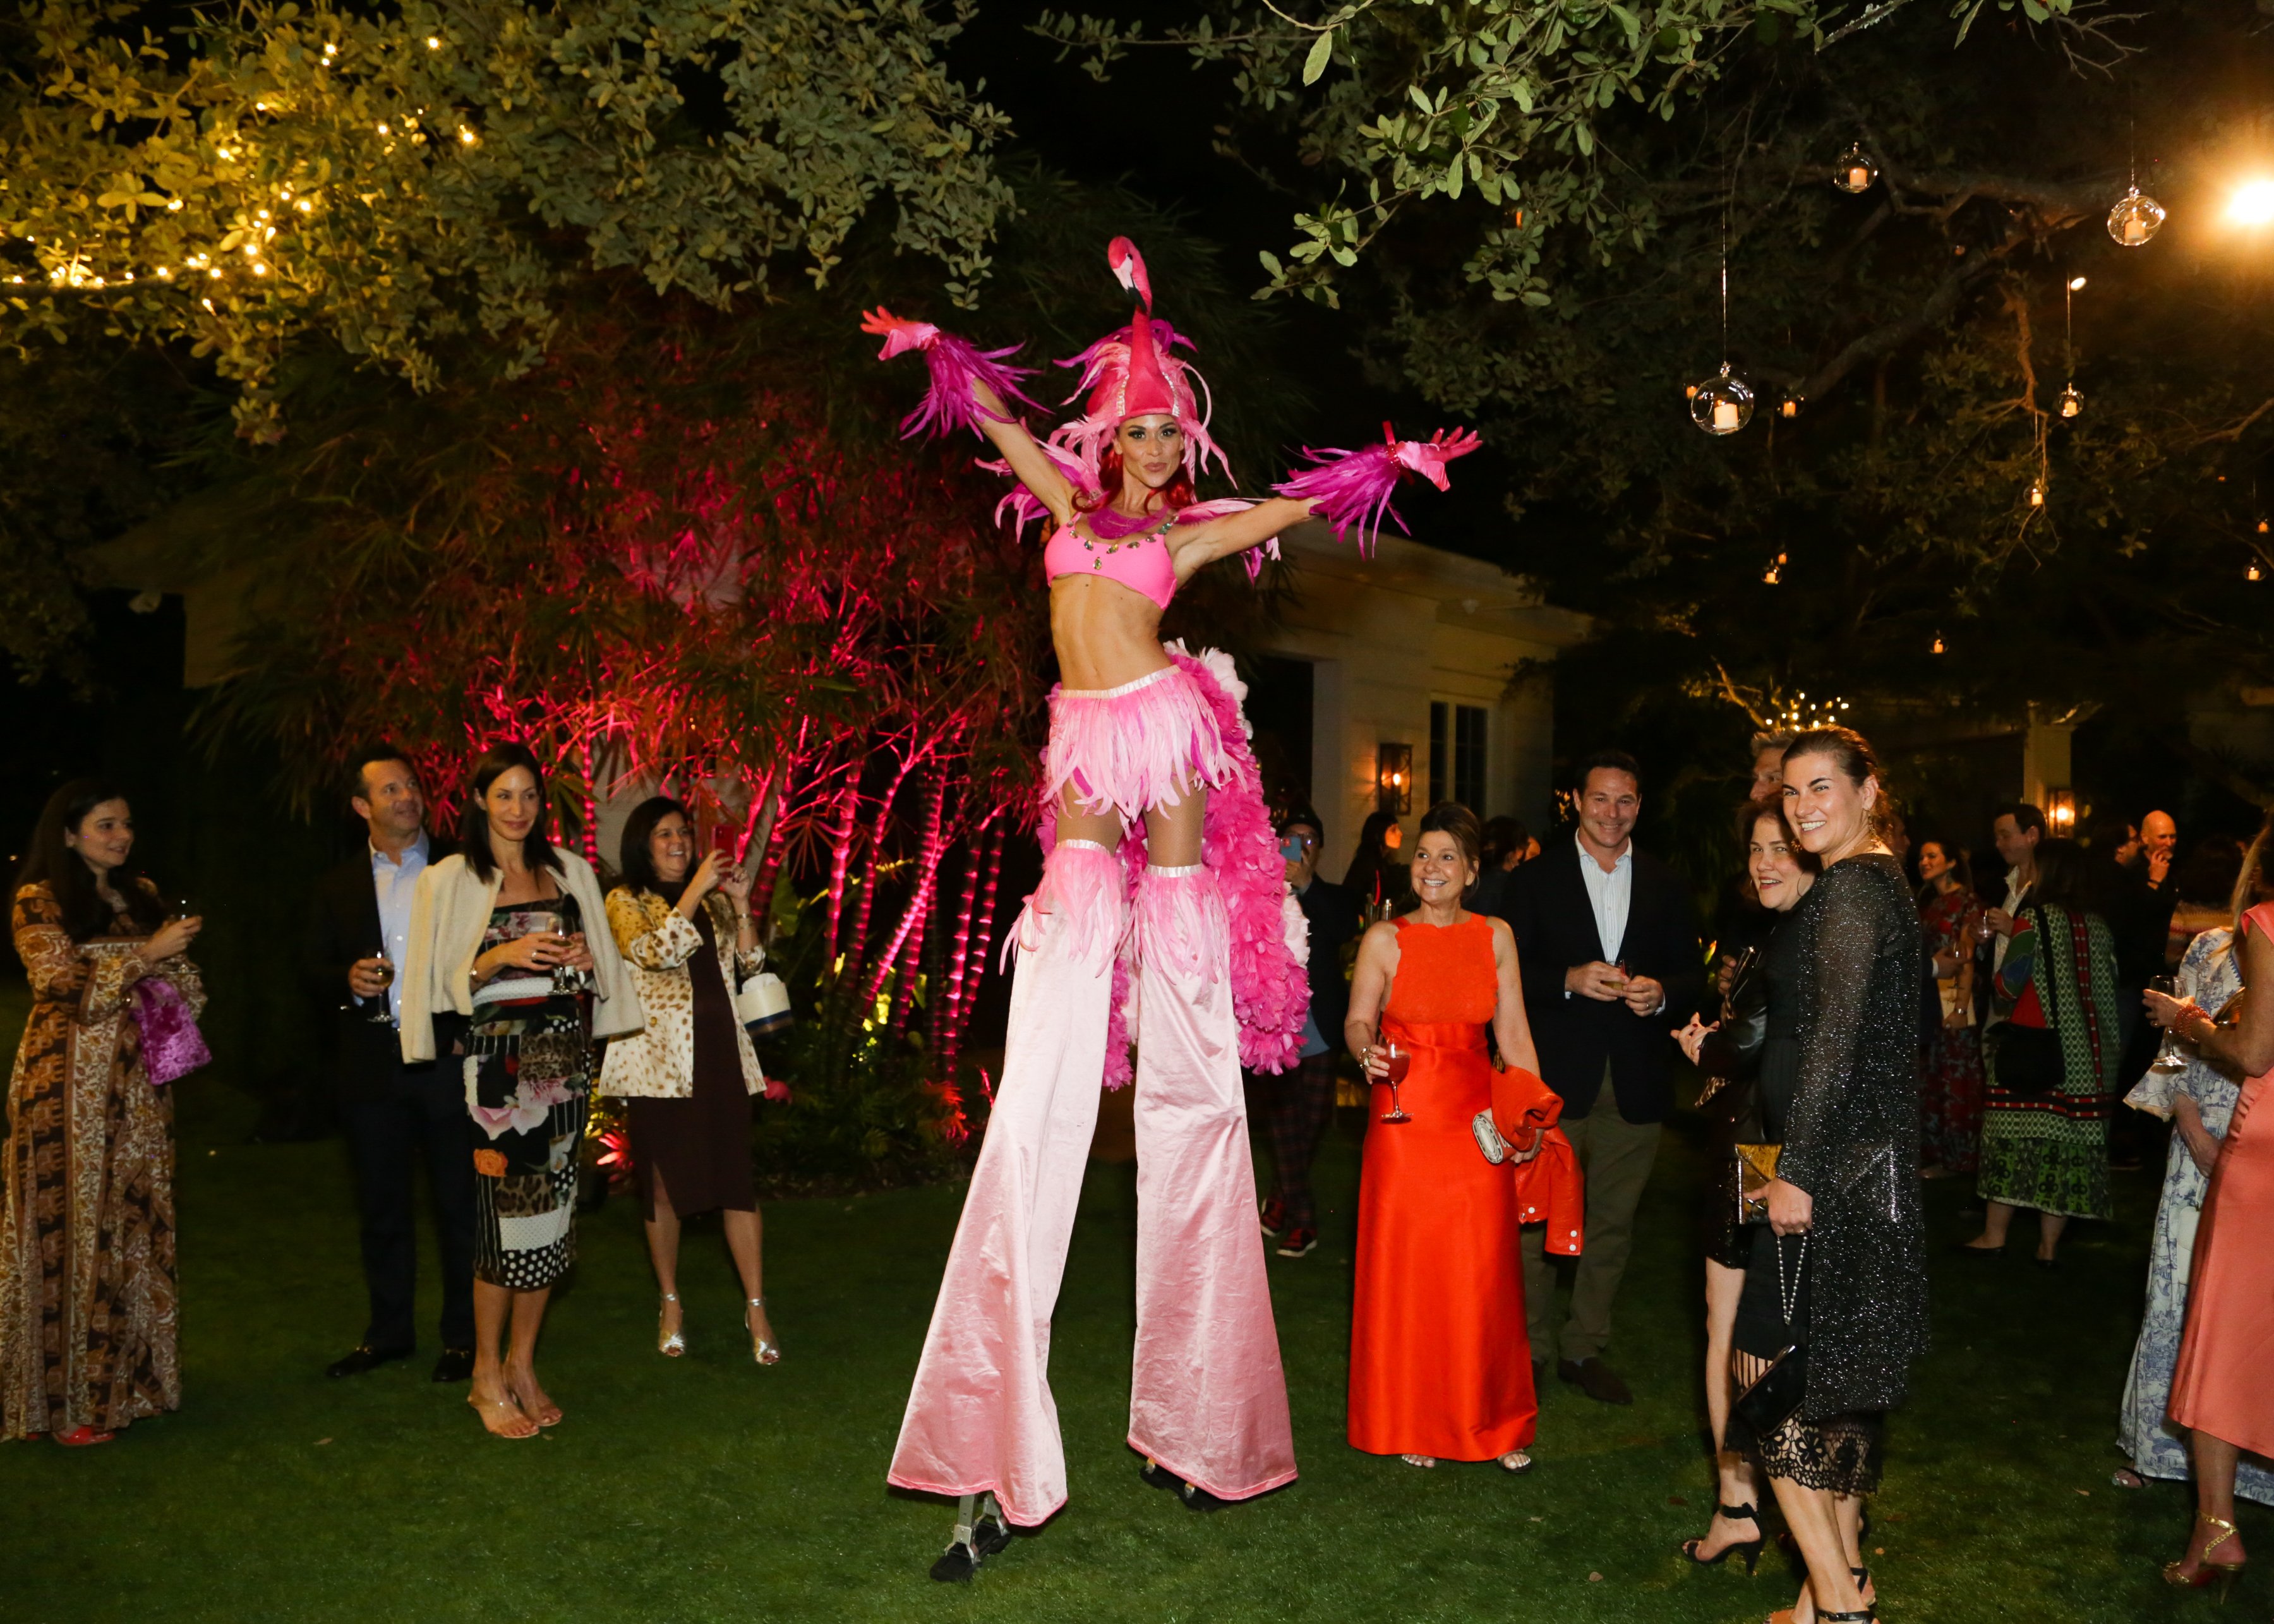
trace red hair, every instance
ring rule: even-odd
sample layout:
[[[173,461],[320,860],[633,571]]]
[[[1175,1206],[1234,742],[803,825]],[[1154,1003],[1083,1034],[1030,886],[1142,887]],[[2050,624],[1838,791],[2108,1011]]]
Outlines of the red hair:
[[[1125,465],[1118,447],[1109,446],[1099,459],[1100,492],[1076,492],[1074,508],[1078,513],[1091,513],[1108,505],[1122,486]],[[1154,498],[1159,498],[1167,511],[1175,511],[1193,505],[1197,499],[1189,472],[1181,466],[1168,485],[1148,494],[1147,506],[1149,510]]]

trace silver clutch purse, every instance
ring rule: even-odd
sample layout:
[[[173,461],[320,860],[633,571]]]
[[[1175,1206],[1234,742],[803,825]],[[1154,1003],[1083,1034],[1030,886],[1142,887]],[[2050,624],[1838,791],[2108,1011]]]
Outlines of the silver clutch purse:
[[[1472,1133],[1482,1154],[1488,1163],[1497,1166],[1504,1163],[1513,1148],[1497,1130],[1491,1109],[1487,1108],[1476,1114],[1472,1124]]]

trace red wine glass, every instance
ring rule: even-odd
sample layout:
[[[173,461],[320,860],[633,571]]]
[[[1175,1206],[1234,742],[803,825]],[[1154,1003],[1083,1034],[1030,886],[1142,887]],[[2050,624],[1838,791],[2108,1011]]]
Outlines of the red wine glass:
[[[1411,1051],[1394,1042],[1385,1045],[1386,1080],[1393,1092],[1392,1109],[1378,1119],[1386,1124],[1400,1124],[1411,1121],[1412,1117],[1402,1110],[1400,1087],[1410,1069]]]

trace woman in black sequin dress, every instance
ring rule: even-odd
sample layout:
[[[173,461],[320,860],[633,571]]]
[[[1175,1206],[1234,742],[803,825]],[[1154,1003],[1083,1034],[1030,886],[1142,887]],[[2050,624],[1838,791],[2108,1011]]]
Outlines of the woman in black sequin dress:
[[[1806,1371],[1796,1410],[1764,1432],[1747,1426],[1742,1403],[1732,1418],[1729,1443],[1757,1450],[1809,1570],[1796,1616],[1801,1624],[1863,1624],[1872,1616],[1860,1547],[1861,1498],[1879,1487],[1883,1415],[1907,1397],[1909,1366],[1928,1342],[1923,1221],[1916,1174],[1919,1136],[1917,992],[1923,972],[1919,934],[1906,876],[1879,833],[1888,806],[1869,744],[1849,729],[1803,733],[1785,755],[1786,810],[1801,844],[1822,861],[1823,872],[1787,928],[1796,939],[1791,1064],[1763,1067],[1758,1093],[1766,1133],[1782,1147],[1776,1179],[1767,1186],[1768,1224],[1757,1227],[1734,1336],[1736,1380],[1749,1384],[1788,1348],[1799,1347]]]

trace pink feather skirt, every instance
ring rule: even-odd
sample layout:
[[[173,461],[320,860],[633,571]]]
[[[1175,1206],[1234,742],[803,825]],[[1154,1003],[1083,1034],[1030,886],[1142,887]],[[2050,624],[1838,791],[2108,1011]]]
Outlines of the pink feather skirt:
[[[1057,689],[1052,695],[1050,738],[1044,754],[1044,808],[1054,810],[1071,787],[1071,800],[1088,814],[1117,813],[1126,829],[1135,826],[1148,808],[1175,805],[1197,785],[1219,789],[1234,779],[1239,767],[1207,698],[1183,667],[1172,665],[1143,678],[1104,690]]]

